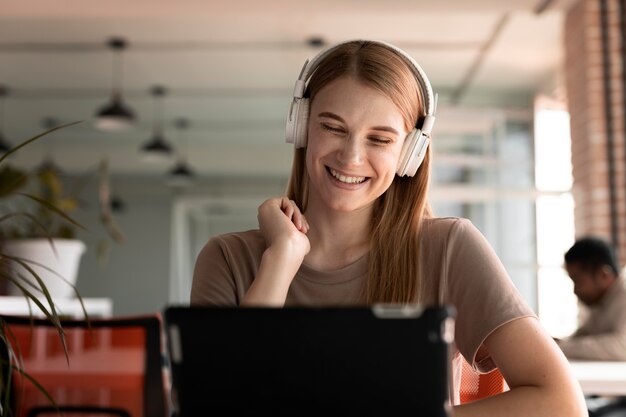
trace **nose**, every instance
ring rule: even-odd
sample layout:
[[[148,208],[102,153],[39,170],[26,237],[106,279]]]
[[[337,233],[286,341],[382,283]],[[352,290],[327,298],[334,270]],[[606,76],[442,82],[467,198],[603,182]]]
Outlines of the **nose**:
[[[343,145],[338,154],[338,158],[341,163],[347,165],[359,165],[363,163],[363,156],[364,152],[363,145],[359,140],[352,135],[349,135],[344,142]]]

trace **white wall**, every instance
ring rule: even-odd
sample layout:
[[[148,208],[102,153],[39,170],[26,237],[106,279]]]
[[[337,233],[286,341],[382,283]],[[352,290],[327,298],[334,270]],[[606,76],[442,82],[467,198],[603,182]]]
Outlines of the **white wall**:
[[[95,191],[85,198],[91,205],[74,218],[87,227],[88,232],[81,232],[79,237],[87,243],[88,249],[81,262],[77,286],[82,297],[110,297],[113,301],[114,315],[161,311],[172,299],[170,292],[172,265],[178,261],[173,255],[172,238],[173,207],[183,201],[220,201],[239,198],[264,198],[282,193],[285,186],[285,178],[219,178],[203,179],[200,185],[188,190],[175,190],[158,181],[139,178],[115,178],[112,182],[112,190],[121,197],[126,204],[125,211],[114,214],[116,221],[126,236],[126,242],[121,245],[111,243],[108,260],[101,266],[98,261],[97,244],[107,236],[99,222]],[[196,230],[197,235],[211,236],[211,230]],[[184,282],[190,282],[190,276],[178,277],[174,274],[172,281],[180,279]],[[188,214],[198,216],[197,206]],[[189,298],[185,293],[181,299]],[[194,259],[196,254],[190,254]],[[192,273],[187,269],[186,274]]]
[[[102,266],[98,261],[96,245],[106,237],[103,227],[99,222],[95,205],[76,218],[87,227],[88,232],[84,232],[79,236],[88,244],[88,251],[82,258],[77,285],[82,297],[110,297],[113,301],[114,314],[128,314],[152,312],[162,309],[167,301],[170,258],[170,211],[171,191],[161,184],[138,180],[113,181],[113,187],[126,203],[126,211],[115,214],[115,218],[126,237],[126,241],[120,245],[110,242],[111,246],[108,258]]]

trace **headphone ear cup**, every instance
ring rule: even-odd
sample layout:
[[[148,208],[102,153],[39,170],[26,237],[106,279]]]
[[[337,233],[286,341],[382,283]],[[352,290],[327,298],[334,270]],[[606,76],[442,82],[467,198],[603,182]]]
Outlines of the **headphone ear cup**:
[[[296,116],[297,123],[296,130],[296,136],[294,144],[296,148],[303,148],[307,146],[308,138],[308,125],[310,109],[310,101],[307,97],[300,100],[298,112]]]
[[[294,103],[291,112],[291,117],[288,117],[286,127],[286,142],[294,144],[295,148],[301,148],[306,147],[307,143],[309,110],[309,99],[303,98]]]
[[[397,171],[397,176],[409,176],[411,177],[415,175],[425,156],[430,140],[426,135],[422,135],[421,129],[413,129],[407,136],[404,141],[399,160]]]

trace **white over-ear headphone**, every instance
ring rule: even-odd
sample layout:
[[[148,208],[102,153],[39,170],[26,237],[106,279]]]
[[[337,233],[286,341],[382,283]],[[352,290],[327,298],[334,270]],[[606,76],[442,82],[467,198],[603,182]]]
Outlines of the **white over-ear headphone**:
[[[436,98],[426,74],[413,58],[400,49],[388,43],[380,41],[368,41],[360,40],[357,42],[373,43],[381,45],[401,56],[410,67],[415,76],[424,98],[426,111],[425,118],[421,126],[417,125],[407,136],[404,141],[397,169],[397,176],[414,176],[423,160],[430,142],[431,131],[435,120]],[[309,116],[310,100],[303,97],[307,82],[322,60],[330,53],[340,46],[355,41],[346,41],[326,49],[310,60],[306,61],[294,86],[293,97],[288,114],[286,126],[286,142],[294,144],[296,148],[304,148],[307,144],[308,122]]]

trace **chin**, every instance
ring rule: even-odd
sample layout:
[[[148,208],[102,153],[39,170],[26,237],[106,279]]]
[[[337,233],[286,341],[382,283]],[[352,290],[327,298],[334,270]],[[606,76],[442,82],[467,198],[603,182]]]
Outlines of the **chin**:
[[[327,206],[334,211],[347,213],[365,210],[373,207],[373,202],[366,202],[360,203],[353,201],[339,201],[335,200],[327,201]]]

